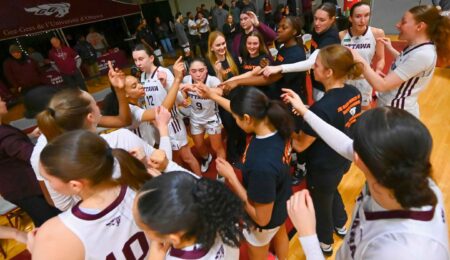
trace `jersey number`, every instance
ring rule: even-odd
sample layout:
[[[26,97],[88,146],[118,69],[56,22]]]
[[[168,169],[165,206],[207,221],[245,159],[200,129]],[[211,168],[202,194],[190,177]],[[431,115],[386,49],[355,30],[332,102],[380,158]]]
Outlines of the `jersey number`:
[[[195,104],[197,109],[199,110],[203,110],[201,109],[203,108],[201,103],[200,102],[196,102],[196,104]]]
[[[150,106],[155,106],[154,102],[153,101],[153,96],[146,96],[147,102]]]
[[[130,237],[130,238],[125,244],[122,249],[122,252],[125,257],[125,259],[130,260],[142,260],[146,257],[149,250],[149,245],[145,236],[143,232],[139,232]],[[142,255],[138,257],[136,257],[132,249],[131,245],[136,242],[137,241],[142,251]],[[113,252],[111,252],[106,258],[106,260],[116,260],[117,258],[115,257]],[[123,259],[123,257],[119,257],[119,259]]]

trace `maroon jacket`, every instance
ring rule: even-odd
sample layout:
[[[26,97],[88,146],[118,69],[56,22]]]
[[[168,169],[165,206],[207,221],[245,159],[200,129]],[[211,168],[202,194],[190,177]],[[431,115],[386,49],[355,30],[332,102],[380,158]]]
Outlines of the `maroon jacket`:
[[[71,75],[75,74],[77,70],[75,58],[79,55],[71,48],[66,46],[64,46],[58,49],[52,48],[49,52],[49,59],[55,62],[62,75]]]
[[[275,41],[277,34],[275,31],[268,26],[261,22],[260,22],[258,27],[254,26],[254,30],[258,31],[263,36],[266,46],[267,50],[268,48],[267,46],[271,44],[271,42]],[[233,40],[232,46],[232,54],[236,57],[242,57],[243,55],[241,48],[245,48],[245,42],[240,42],[245,38],[246,40],[246,36],[244,31],[240,32],[241,33],[236,34]]]
[[[6,199],[13,202],[29,196],[38,195],[42,194],[34,172],[30,164],[30,159],[34,146],[29,139],[28,136],[19,130],[9,125],[0,125],[0,194]]]
[[[43,77],[37,63],[33,60],[28,57],[23,57],[23,59],[19,60],[10,57],[4,62],[3,67],[5,76],[12,87],[17,89],[19,87],[25,88],[30,88],[36,86],[43,85],[42,79]]]

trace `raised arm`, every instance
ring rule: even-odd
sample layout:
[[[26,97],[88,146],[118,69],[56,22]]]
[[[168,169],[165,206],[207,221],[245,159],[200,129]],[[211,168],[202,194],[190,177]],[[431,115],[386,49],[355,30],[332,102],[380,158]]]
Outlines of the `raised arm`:
[[[250,18],[252,22],[252,23],[262,35],[265,41],[265,43],[274,42],[277,37],[277,33],[271,28],[265,24],[260,22],[259,21],[255,13],[250,11],[246,13]]]
[[[283,75],[279,73],[277,74],[271,75],[268,77],[261,75],[234,79],[236,78],[234,77],[222,83],[221,86],[225,89],[223,90],[228,90],[228,91],[238,86],[268,86],[273,83],[281,79]]]
[[[379,44],[384,45],[387,50],[393,55],[394,59],[398,57],[400,53],[400,52],[395,49],[392,45],[390,38],[384,37],[378,37],[380,38],[376,38],[377,42],[377,46]]]
[[[385,64],[385,45],[377,40],[374,59],[375,57],[375,62],[374,67],[377,73],[382,72],[384,68]],[[384,30],[376,28],[373,28],[373,33],[376,39],[380,38],[384,38],[385,36]]]
[[[294,63],[289,64],[285,64],[274,66],[267,66],[260,71],[260,74],[262,74],[266,77],[279,73],[285,73],[300,72],[307,71],[311,69],[312,69],[320,49],[316,49],[310,56],[308,59]]]
[[[102,116],[99,122],[99,125],[104,127],[117,128],[128,126],[132,123],[132,118],[125,91],[125,74],[121,71],[112,67],[111,61],[108,61],[109,70],[108,75],[110,81],[115,90],[119,105],[119,114],[116,116]]]
[[[173,70],[174,74],[175,77],[171,87],[168,92],[164,100],[161,105],[170,111],[173,107],[177,98],[177,96],[181,82],[183,78],[184,66],[184,64],[182,60],[182,57],[179,57],[173,66]],[[153,121],[155,118],[155,110],[152,108],[145,111],[142,116],[142,121]]]

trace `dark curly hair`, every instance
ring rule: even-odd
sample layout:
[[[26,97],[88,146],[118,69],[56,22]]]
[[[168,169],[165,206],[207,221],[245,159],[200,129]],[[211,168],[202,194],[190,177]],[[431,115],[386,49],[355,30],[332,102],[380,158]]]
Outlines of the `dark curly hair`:
[[[429,186],[428,178],[430,178],[431,170],[430,156],[432,147],[432,138],[426,126],[415,117],[406,111],[390,107],[380,107],[365,112],[356,123],[355,128],[354,150],[365,164],[378,183],[393,191],[395,198],[404,208],[419,207],[427,205],[434,205],[438,202],[436,196]]]
[[[176,233],[182,231],[184,232],[182,239],[188,239],[195,238],[196,242],[206,250],[210,249],[219,235],[225,244],[234,247],[238,247],[242,238],[242,228],[247,228],[250,222],[244,208],[243,202],[227,188],[222,183],[204,178],[198,179],[185,172],[177,171],[166,173],[147,182],[138,193],[137,208],[141,221],[144,224],[150,229],[164,235]]]

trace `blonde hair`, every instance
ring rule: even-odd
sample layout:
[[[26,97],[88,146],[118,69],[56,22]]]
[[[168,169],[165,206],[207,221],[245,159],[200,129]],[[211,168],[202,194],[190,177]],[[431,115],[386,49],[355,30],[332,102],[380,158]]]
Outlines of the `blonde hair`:
[[[222,38],[226,39],[223,33],[219,31],[214,31],[210,33],[208,40],[208,49],[207,56],[211,64],[213,65],[217,62],[217,58],[215,54],[211,49],[211,47],[216,39],[219,37],[224,37]],[[225,56],[225,60],[226,59],[230,67],[231,71],[233,75],[238,75],[239,73],[238,68],[230,54],[227,49]]]
[[[416,22],[424,22],[427,26],[426,33],[430,40],[434,42],[439,59],[443,61],[446,65],[450,64],[450,58],[448,54],[450,51],[450,18],[441,15],[439,10],[435,6],[429,5],[424,5],[420,6],[415,6],[408,11],[413,15]]]
[[[349,49],[338,44],[333,44],[320,49],[319,56],[320,59],[325,68],[331,69],[333,72],[333,76],[338,79],[345,77],[348,79],[354,79],[358,77],[362,74],[363,70],[363,64],[359,62],[355,62],[352,54]]]

